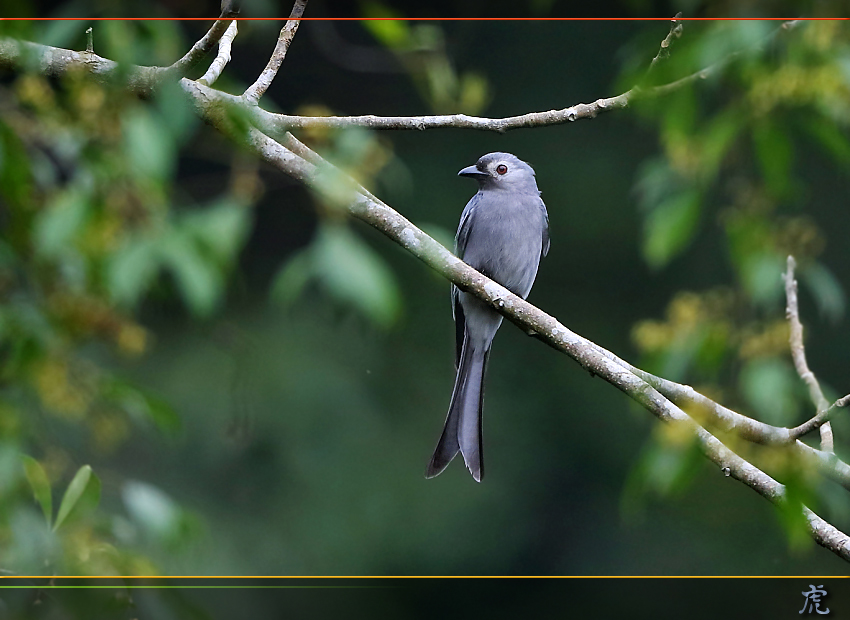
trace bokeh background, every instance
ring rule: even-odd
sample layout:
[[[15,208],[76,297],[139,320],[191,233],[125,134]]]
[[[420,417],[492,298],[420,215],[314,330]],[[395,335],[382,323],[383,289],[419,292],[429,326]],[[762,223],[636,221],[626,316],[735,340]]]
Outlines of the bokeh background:
[[[0,494],[1,568],[11,574],[314,575],[725,575],[842,574],[847,564],[810,542],[792,511],[782,512],[702,459],[686,438],[673,436],[615,389],[507,323],[496,338],[487,381],[485,417],[486,479],[476,485],[459,461],[430,482],[422,475],[442,426],[454,378],[449,284],[385,238],[252,157],[195,119],[174,88],[142,101],[77,74],[61,79],[5,70],[0,81]],[[777,21],[687,22],[668,59],[646,73],[670,22],[304,22],[262,106],[290,113],[407,115],[458,112],[498,117],[559,108],[678,79],[740,50],[748,50],[709,80],[592,120],[499,134],[457,129],[406,132],[304,131],[297,135],[438,240],[450,245],[460,212],[476,188],[455,173],[489,151],[509,151],[532,164],[549,211],[552,244],[529,300],[580,334],[653,372],[694,385],[732,408],[775,424],[797,424],[814,413],[788,355],[781,275],[788,252],[797,256],[809,363],[832,398],[847,393],[848,333],[844,292],[850,282],[848,190],[850,99],[850,30],[845,22],[810,22],[771,39]],[[86,49],[85,29],[92,25],[95,53],[136,64],[169,64],[206,30],[208,22],[3,22],[4,34],[73,49]],[[741,450],[839,528],[850,527],[847,494],[776,452]],[[243,22],[219,88],[239,94],[264,67],[281,22]],[[205,16],[204,6],[66,3],[49,6],[16,2],[17,15]],[[439,6],[421,14],[392,4],[364,3],[352,9],[310,3],[307,16],[456,14]],[[732,5],[651,6],[661,14],[732,15]],[[782,16],[782,5],[734,5],[735,16]],[[558,16],[558,3],[537,2],[518,8],[522,16]],[[290,8],[260,3],[245,7],[244,15],[287,15]],[[846,453],[850,424],[835,420],[837,453]],[[636,15],[648,7],[622,4],[619,15]]]

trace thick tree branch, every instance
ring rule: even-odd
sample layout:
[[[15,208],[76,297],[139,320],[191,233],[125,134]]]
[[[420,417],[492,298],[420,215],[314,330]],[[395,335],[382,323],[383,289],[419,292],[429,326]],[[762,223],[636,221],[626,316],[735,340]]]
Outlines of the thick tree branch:
[[[251,105],[256,106],[271,84],[281,65],[298,28],[308,0],[296,0],[289,18],[281,31],[275,48],[264,70],[257,79],[243,94],[245,101]]]
[[[225,32],[232,21],[223,15],[197,43],[180,59],[168,67],[127,65],[122,66],[111,60],[101,57],[94,53],[91,37],[87,37],[87,51],[80,52],[47,46],[6,37],[0,37],[0,68],[22,71],[32,71],[51,76],[59,76],[74,68],[85,68],[97,80],[103,82],[113,81],[120,78],[130,91],[144,97],[151,95],[159,83],[166,80],[178,80],[216,44]]]
[[[87,51],[80,52],[47,46],[0,36],[0,68],[18,71],[34,71],[47,76],[60,76],[66,74],[69,70],[83,68],[89,71],[96,80],[103,82],[114,80],[119,74],[119,64]],[[123,77],[126,88],[139,95],[144,96],[151,93],[163,69],[159,67],[132,66]]]

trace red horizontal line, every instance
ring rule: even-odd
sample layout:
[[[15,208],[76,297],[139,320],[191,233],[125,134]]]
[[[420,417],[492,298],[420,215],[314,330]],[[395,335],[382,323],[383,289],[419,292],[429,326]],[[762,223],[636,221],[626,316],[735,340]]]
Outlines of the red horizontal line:
[[[565,17],[377,17],[304,17],[295,19],[299,21],[672,21],[672,17],[627,17],[601,18]],[[62,18],[42,17],[10,17],[0,18],[0,21],[213,21],[218,20],[219,16],[213,17],[66,17]],[[812,21],[835,20],[850,20],[850,17],[814,17],[792,18],[765,17],[721,18],[705,17],[680,17],[677,21],[782,21],[799,20]],[[239,21],[288,21],[287,17],[237,17],[232,19]]]

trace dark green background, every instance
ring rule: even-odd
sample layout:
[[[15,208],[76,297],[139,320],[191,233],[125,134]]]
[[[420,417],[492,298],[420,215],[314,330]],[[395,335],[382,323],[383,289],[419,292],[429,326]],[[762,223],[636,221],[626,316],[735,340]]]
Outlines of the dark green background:
[[[137,477],[154,480],[208,517],[211,542],[180,560],[174,571],[191,572],[213,565],[233,574],[773,574],[845,571],[844,564],[817,548],[792,557],[771,505],[708,465],[681,498],[652,503],[641,518],[620,514],[623,483],[654,421],[612,387],[587,375],[570,361],[506,325],[495,342],[487,386],[485,425],[487,478],[477,486],[459,462],[436,480],[424,481],[422,472],[441,428],[451,390],[453,332],[446,283],[364,225],[354,225],[391,264],[404,293],[404,319],[388,334],[379,333],[356,318],[309,297],[287,313],[264,305],[265,275],[297,245],[309,242],[311,214],[306,191],[270,171],[268,196],[258,210],[254,234],[245,253],[243,278],[225,315],[202,329],[168,312],[150,316],[159,335],[156,350],[135,372],[140,381],[158,387],[186,418],[185,434],[174,446],[136,442],[121,461]],[[631,190],[637,166],[657,145],[626,111],[568,125],[495,134],[456,130],[387,133],[410,176],[408,191],[380,195],[414,223],[438,225],[451,232],[474,186],[454,174],[488,151],[507,150],[532,163],[550,213],[552,247],[529,299],[572,329],[630,360],[636,357],[628,336],[634,322],[661,314],[673,290],[706,288],[730,280],[730,270],[716,249],[715,215],[709,212],[693,251],[661,272],[652,273],[639,258],[640,223]],[[486,114],[496,117],[555,108],[612,95],[621,44],[649,25],[632,23],[473,23],[443,25],[457,66],[481,70],[491,81],[495,97]],[[340,70],[312,46],[311,23],[305,23],[269,96],[286,111],[305,101],[320,101],[343,113],[414,114],[427,112],[404,76],[357,74]],[[825,381],[840,385],[847,350],[841,344],[847,325],[822,325],[804,297],[812,365]],[[812,215],[826,227],[847,227],[846,178],[812,164]],[[850,280],[844,244],[831,243],[826,260],[843,282]],[[256,344],[235,354],[216,339],[234,328]],[[227,428],[244,405],[252,427],[244,437],[228,438]],[[250,388],[234,395],[231,385],[241,371]],[[253,58],[256,72],[264,56],[237,51],[237,60]],[[357,38],[357,25],[338,25],[342,33]]]
[[[847,565],[815,545],[793,552],[771,505],[706,462],[684,493],[667,499],[650,498],[637,514],[620,509],[625,482],[656,421],[615,389],[507,323],[497,337],[489,367],[485,416],[486,480],[476,485],[458,461],[436,480],[425,481],[423,471],[441,429],[452,386],[453,329],[446,282],[383,237],[356,221],[352,226],[391,266],[404,297],[402,318],[386,332],[312,291],[287,310],[268,303],[270,281],[284,260],[309,243],[316,225],[312,199],[299,184],[268,168],[262,175],[267,188],[223,310],[205,322],[190,318],[177,301],[152,300],[143,307],[141,321],[156,337],[151,353],[137,362],[120,362],[120,370],[172,403],[184,422],[175,439],[141,429],[113,456],[98,456],[80,444],[75,455],[99,472],[104,482],[102,508],[121,512],[120,481],[131,478],[155,484],[199,517],[204,533],[180,550],[146,548],[165,574],[296,575],[677,575],[841,574]],[[699,233],[688,252],[660,271],[649,270],[640,256],[641,224],[633,187],[639,165],[658,150],[655,133],[627,110],[572,124],[497,134],[455,129],[385,133],[397,158],[395,183],[379,185],[377,195],[416,224],[453,232],[460,212],[475,188],[455,173],[494,149],[511,152],[533,165],[550,215],[552,245],[529,299],[575,331],[629,360],[638,360],[629,335],[637,320],[660,317],[676,290],[704,290],[734,279],[722,249],[717,213],[707,204]],[[485,115],[497,117],[558,108],[620,93],[615,85],[626,54],[641,53],[648,64],[669,27],[664,22],[518,23],[442,23],[450,56],[459,70],[477,69],[490,81],[493,97]],[[304,22],[263,104],[291,112],[304,103],[321,103],[341,114],[429,114],[406,74],[349,72],[316,45],[316,24]],[[813,150],[798,156],[796,173],[810,188],[802,209],[828,233],[829,244],[821,259],[843,284],[849,282],[847,175]],[[805,292],[801,300],[810,364],[825,384],[846,389],[847,323],[823,323]],[[222,190],[222,162],[233,146],[202,126],[181,157],[179,182],[184,192],[198,200]],[[227,72],[232,79],[248,84],[263,66],[275,41],[277,25],[249,24],[240,31]],[[357,23],[333,25],[349,42],[376,45]],[[626,45],[637,38],[652,45]]]

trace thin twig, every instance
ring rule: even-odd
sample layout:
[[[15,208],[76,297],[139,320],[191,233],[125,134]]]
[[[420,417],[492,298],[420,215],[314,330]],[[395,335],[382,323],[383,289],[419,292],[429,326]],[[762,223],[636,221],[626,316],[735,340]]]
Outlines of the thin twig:
[[[216,81],[227,64],[231,59],[231,48],[233,40],[238,33],[237,21],[233,20],[219,41],[219,47],[217,55],[204,75],[198,79],[198,82],[207,86],[211,86]]]
[[[93,28],[89,27],[85,32],[87,41],[86,52],[90,54],[94,54],[93,43]]]
[[[670,31],[662,41],[657,55],[653,58],[647,71],[647,75],[651,72],[659,61],[669,58],[671,44],[677,39],[680,38],[683,30],[683,23],[679,21],[682,17],[682,12],[678,12],[671,21]]]
[[[243,97],[248,104],[256,106],[263,94],[267,91],[278,71],[285,57],[291,43],[298,28],[308,0],[296,0],[289,18],[281,31],[275,48],[264,70],[253,84],[243,93]]]
[[[712,76],[743,54],[747,50],[741,50],[730,54],[717,63],[671,83],[650,88],[637,87],[614,97],[600,98],[589,104],[579,103],[563,109],[529,113],[505,118],[487,118],[467,116],[463,114],[383,117],[372,115],[311,117],[268,114],[264,116],[262,130],[279,135],[291,129],[316,128],[341,128],[359,126],[377,130],[420,130],[452,127],[491,131],[502,133],[513,129],[539,127],[568,123],[584,119],[592,119],[602,113],[628,107],[636,99],[649,99],[669,94],[693,82]],[[769,43],[780,34],[791,30],[804,22],[795,20],[786,22],[765,38],[761,45]],[[681,32],[681,23],[672,27],[665,41],[678,36]]]
[[[736,51],[729,54],[717,62],[690,75],[666,84],[655,87],[651,91],[654,96],[662,96],[670,93],[698,80],[704,80],[715,75],[721,70],[730,64],[752,48]],[[780,27],[776,29],[760,42],[757,48],[770,43],[781,34],[792,30],[803,23],[801,20],[792,20],[783,23]]]
[[[797,290],[797,282],[794,276],[796,263],[793,257],[789,255],[787,259],[787,267],[786,272],[783,276],[787,300],[786,317],[789,322],[790,329],[789,342],[795,369],[808,388],[810,397],[815,406],[816,414],[810,421],[793,430],[805,429],[805,433],[820,427],[822,451],[834,452],[834,441],[831,426],[827,420],[833,408],[824,395],[815,374],[808,368],[803,341],[803,327],[799,317]],[[802,432],[793,438],[802,436]]]
[[[656,376],[630,364],[609,351],[590,342],[601,354],[616,362],[641,378],[675,404],[687,411],[702,424],[711,428],[716,428],[725,433],[733,433],[750,442],[763,445],[788,446],[801,461],[850,491],[850,464],[839,459],[834,453],[818,450],[796,439],[792,434],[795,430],[782,427],[777,427],[754,419],[729,409],[698,392],[690,386],[681,384]]]
[[[220,18],[216,21],[207,33],[198,41],[193,46],[184,56],[169,66],[164,68],[158,68],[162,73],[163,79],[173,79],[184,76],[188,70],[204,57],[218,42],[227,30],[232,22],[232,18],[236,13],[228,12],[222,14]]]
[[[847,406],[850,401],[850,395],[846,395],[838,400],[827,408],[820,411],[813,417],[796,427],[789,430],[789,435],[793,441],[811,432],[816,429],[820,428],[822,437],[822,448],[824,443],[823,436],[823,431],[824,427],[830,427],[829,435],[829,440],[832,441],[831,425],[829,424],[829,420],[836,410]],[[832,452],[832,449],[828,450],[823,447],[824,452]]]
[[[489,118],[468,116],[463,114],[383,117],[374,115],[314,117],[294,116],[270,113],[257,106],[251,106],[252,122],[266,134],[280,137],[291,129],[364,127],[379,130],[420,130],[440,128],[462,128],[497,132],[501,133],[514,129],[550,126],[594,118],[602,113],[625,108],[636,98],[652,98],[668,94],[698,79],[705,79],[739,56],[742,52],[734,52],[722,61],[686,77],[668,84],[646,89],[635,88],[614,97],[598,99],[589,104],[579,103],[566,108],[502,118]],[[86,66],[97,79],[107,81],[117,74],[117,63],[92,54],[92,59],[81,57],[80,53],[4,37],[0,37],[0,67],[18,68],[29,58],[36,57],[45,71],[50,74],[62,73],[72,66]],[[127,85],[132,91],[147,96],[161,78],[162,67],[136,67],[131,70]],[[207,94],[221,101],[238,105],[243,101],[240,97],[212,90]],[[786,22],[766,39],[770,40],[781,32],[790,30],[803,22],[797,21]]]
[[[614,97],[598,99],[590,104],[579,103],[564,109],[529,113],[517,116],[501,118],[489,118],[469,116],[464,114],[409,116],[378,116],[372,115],[350,116],[332,116],[312,117],[265,113],[264,118],[264,129],[279,133],[294,129],[313,128],[343,128],[359,126],[377,130],[420,130],[451,127],[491,131],[502,133],[511,129],[538,127],[562,124],[582,119],[595,118],[598,114],[627,107],[636,91],[632,90]]]

